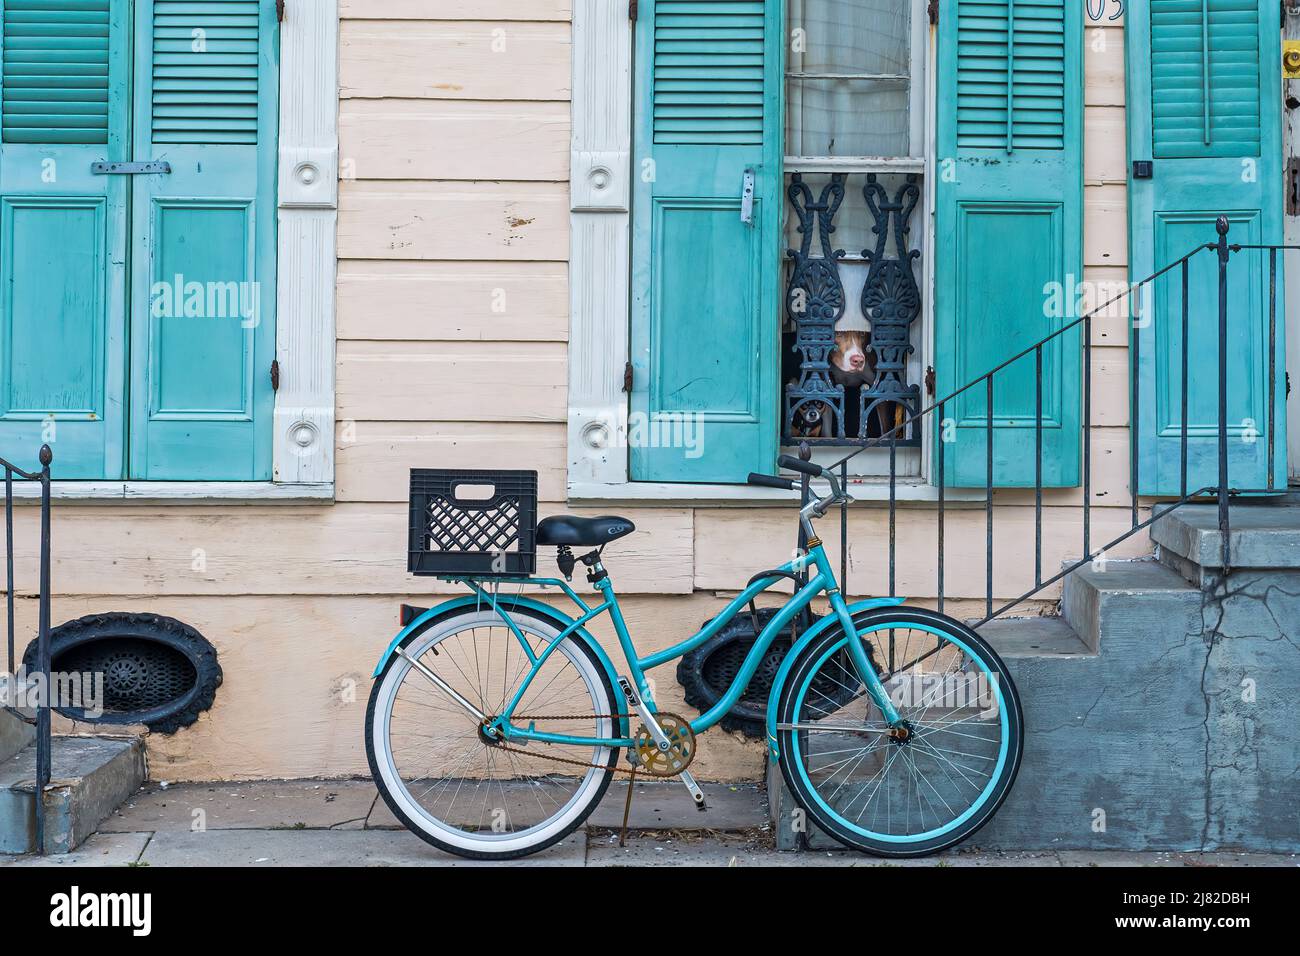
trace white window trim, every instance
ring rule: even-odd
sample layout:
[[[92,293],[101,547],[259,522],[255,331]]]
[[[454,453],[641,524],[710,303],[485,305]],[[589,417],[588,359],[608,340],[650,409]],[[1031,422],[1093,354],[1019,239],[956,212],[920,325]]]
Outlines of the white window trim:
[[[570,254],[569,263],[570,299],[568,457],[567,494],[570,501],[598,503],[671,501],[701,504],[760,504],[789,501],[790,492],[742,485],[635,482],[629,480],[626,422],[627,396],[623,391],[623,371],[628,360],[630,255],[631,134],[633,101],[632,58],[634,27],[621,5],[602,0],[573,0],[573,25]],[[896,160],[900,168],[924,163],[924,195],[931,218],[924,255],[933,256],[933,161],[935,136],[934,109],[925,109],[925,160]],[[898,501],[937,501],[938,489],[926,477],[898,481]],[[853,482],[852,493],[861,501],[885,500],[890,496],[887,481]],[[935,48],[932,28],[925,55],[925,87],[928,104],[934,102]],[[932,348],[932,306],[935,268],[930,268],[923,332]],[[949,489],[948,500],[982,500],[983,492]],[[929,437],[923,441],[921,475],[929,475]],[[922,0],[914,0],[919,16],[925,16]]]
[[[338,12],[336,0],[291,0],[280,25],[279,127],[278,132],[276,357],[281,381],[274,398],[273,481],[228,481],[53,481],[51,491],[55,498],[154,501],[240,501],[333,499],[334,487],[336,223],[338,183]],[[39,497],[39,486],[21,481],[14,486],[14,498]]]
[[[335,422],[335,304],[338,173],[338,49],[339,15],[336,0],[294,0],[286,5],[280,29],[280,109],[278,149],[278,243],[276,356],[280,372],[280,386],[274,397],[273,487],[301,487],[309,498],[333,493]],[[238,487],[230,488],[233,497],[241,495]]]

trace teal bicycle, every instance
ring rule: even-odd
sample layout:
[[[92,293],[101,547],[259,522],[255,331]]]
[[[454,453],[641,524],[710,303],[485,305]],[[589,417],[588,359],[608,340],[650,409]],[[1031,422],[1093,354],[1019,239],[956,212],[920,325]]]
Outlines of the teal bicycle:
[[[807,549],[779,568],[760,572],[708,625],[682,642],[646,655],[637,650],[601,556],[606,545],[634,531],[633,522],[621,517],[550,517],[536,524],[536,545],[554,546],[562,578],[472,573],[444,575],[469,593],[428,609],[404,607],[404,624],[377,664],[366,717],[366,748],[374,779],[389,808],[412,832],[443,850],[475,859],[508,859],[543,850],[568,836],[598,806],[616,772],[679,778],[702,810],[705,797],[690,772],[699,734],[718,723],[741,697],[774,640],[803,616],[813,599],[825,594],[831,610],[797,635],[772,684],[766,714],[768,750],[807,819],[848,847],[889,858],[934,853],[966,839],[995,813],[1013,784],[1021,759],[1023,723],[1019,699],[1004,664],[983,639],[958,620],[890,598],[846,603],[813,522],[847,499],[833,472],[784,455],[780,466],[824,480],[830,491],[807,502],[798,513]],[[766,622],[725,695],[694,720],[660,710],[646,673],[707,642],[773,584],[794,579],[794,592]],[[608,614],[626,665],[621,675],[588,628],[593,619]],[[574,608],[568,613],[523,592],[525,587],[557,588]],[[585,600],[567,583],[580,561],[598,596]],[[795,490],[793,480],[752,474],[750,483]]]

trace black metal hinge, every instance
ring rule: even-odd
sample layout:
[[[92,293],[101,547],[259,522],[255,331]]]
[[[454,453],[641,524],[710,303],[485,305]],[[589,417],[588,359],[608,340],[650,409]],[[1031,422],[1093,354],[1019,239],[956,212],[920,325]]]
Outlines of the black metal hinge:
[[[278,22],[283,22],[285,13],[285,0],[276,0],[276,13]]]
[[[928,394],[932,396],[935,394],[935,388],[936,374],[933,366],[927,366],[924,377],[925,387]]]
[[[628,17],[631,22],[636,22],[638,18],[638,0],[628,0]]]
[[[931,25],[937,25],[939,21],[939,0],[929,0],[927,10],[929,21]]]
[[[274,392],[278,391],[280,379],[280,370],[278,360],[273,360],[270,367],[270,374],[271,386]]]
[[[630,361],[625,364],[623,379],[623,391],[626,393],[631,393],[633,385],[633,366]]]

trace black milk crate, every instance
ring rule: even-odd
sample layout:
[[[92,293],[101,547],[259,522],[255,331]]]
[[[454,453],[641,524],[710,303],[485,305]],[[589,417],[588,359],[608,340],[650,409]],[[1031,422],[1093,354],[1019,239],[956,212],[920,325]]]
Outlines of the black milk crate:
[[[410,469],[408,572],[418,575],[459,575],[481,577],[531,575],[536,568],[537,471],[516,470],[434,469]]]

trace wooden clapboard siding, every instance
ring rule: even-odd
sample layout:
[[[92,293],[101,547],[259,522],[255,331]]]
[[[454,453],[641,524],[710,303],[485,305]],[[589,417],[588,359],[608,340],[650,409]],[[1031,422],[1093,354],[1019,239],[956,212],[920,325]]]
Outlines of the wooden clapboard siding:
[[[1124,109],[1124,53],[1122,28],[1118,23],[1085,29],[1084,186],[1084,281],[1090,285],[1093,309],[1117,294],[1127,284],[1127,231],[1125,183],[1127,179],[1126,120]],[[1128,428],[1128,354],[1129,320],[1127,299],[1120,301],[1092,320],[1093,400],[1092,472],[1089,502],[1094,509],[1092,539],[1095,545],[1123,532],[1131,521],[1130,476],[1130,438]],[[1045,552],[1051,548],[1055,565],[1044,564],[1045,573],[1055,574],[1061,559],[1076,559],[1081,552],[1082,517],[1078,514],[1083,489],[1074,489],[1068,503],[1074,508],[1053,509],[1044,530]],[[1145,533],[1122,545],[1118,556],[1143,554],[1149,547]],[[1029,508],[1026,520],[1031,522],[1028,554],[1032,554],[1032,500],[1023,496],[999,498],[1009,504]],[[1044,596],[1060,593],[1057,587]]]
[[[1127,178],[1126,119],[1123,107],[1103,106],[1085,107],[1085,188],[1115,184],[1125,185]]]
[[[570,26],[560,22],[514,22],[475,20],[343,20],[340,31],[340,93],[341,97],[515,100],[524,101],[547,100],[565,101],[570,98]]]
[[[531,343],[437,342],[338,342],[337,408],[339,420],[482,421],[566,421],[566,352],[562,343]]]
[[[1102,27],[1087,23],[1084,36],[1085,50],[1085,107],[1123,106],[1125,102],[1125,92],[1124,31],[1117,20],[1116,24]]]
[[[568,178],[570,122],[567,102],[528,103],[483,101],[390,99],[379,105],[368,100],[346,99],[340,105],[340,150],[345,178],[373,180],[466,180],[485,179],[563,182]]]
[[[428,339],[510,342],[568,340],[568,284],[565,263],[551,262],[531,263],[347,260],[339,263],[337,290],[339,340]]]
[[[267,594],[303,595],[430,594],[463,590],[428,578],[414,578],[405,572],[407,513],[405,503],[343,503],[323,506],[241,507],[133,507],[128,517],[119,508],[65,507],[53,509],[53,570],[54,594],[93,594],[122,596],[199,594],[214,595]],[[620,589],[627,593],[684,593],[692,590],[692,510],[657,508],[637,511],[637,531],[609,555],[609,566],[617,571]],[[16,591],[27,595],[35,590],[38,508],[16,509],[15,544]],[[546,503],[540,509],[543,515],[567,509]]]
[[[568,186],[559,183],[477,182],[342,182],[338,218],[338,251],[342,259],[463,260],[506,260],[561,261],[568,257]]]
[[[1108,184],[1085,187],[1084,223],[1084,266],[1098,266],[1111,267],[1128,265],[1128,245],[1125,231],[1127,202],[1125,188],[1122,184]]]
[[[700,509],[695,517],[695,587],[730,592],[744,587],[753,567],[766,567],[788,559],[795,529],[787,509],[762,509],[747,513],[742,523],[722,509]],[[985,595],[985,515],[983,507],[949,509],[945,526],[945,594],[954,598],[977,598]],[[1034,515],[1033,506],[999,506],[995,509],[994,592],[999,597],[1018,596],[1033,585]],[[851,596],[885,594],[888,586],[888,511],[883,508],[859,508],[850,513],[849,526],[849,573],[845,592]],[[926,509],[901,509],[897,515],[897,594],[928,596],[936,593],[936,526],[933,513]],[[1055,575],[1067,558],[1076,558],[1080,552],[1080,509],[1073,507],[1044,508],[1043,577]],[[1092,529],[1095,542],[1109,540],[1129,525],[1122,509],[1106,508],[1094,512]],[[1110,557],[1141,554],[1149,549],[1139,541],[1129,541]],[[827,550],[838,569],[840,552],[838,534],[826,537]],[[1039,596],[1047,599],[1059,595],[1058,587]],[[746,560],[738,563],[735,555],[744,553]]]
[[[566,499],[566,431],[561,423],[534,424],[511,422],[457,422],[359,421],[339,424],[336,451],[336,496],[339,501],[406,501],[409,467],[441,467],[507,469],[524,466],[537,469],[539,477],[538,496],[541,501],[562,502]]]
[[[529,21],[569,21],[572,16],[572,0],[476,0],[471,4],[463,0],[339,0],[340,18],[345,19],[452,20],[463,19],[468,11],[480,20]]]

